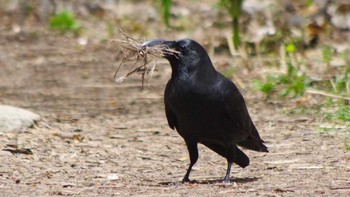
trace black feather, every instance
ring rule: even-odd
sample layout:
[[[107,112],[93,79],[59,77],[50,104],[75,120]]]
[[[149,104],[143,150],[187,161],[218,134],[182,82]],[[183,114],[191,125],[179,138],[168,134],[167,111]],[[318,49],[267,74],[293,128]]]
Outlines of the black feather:
[[[228,162],[228,168],[224,180],[228,181],[232,162],[244,168],[249,165],[249,158],[235,145],[238,145],[255,151],[268,152],[267,148],[264,144],[250,117],[243,97],[232,81],[226,78],[215,70],[207,53],[201,45],[192,40],[166,41],[162,40],[160,44],[176,50],[180,52],[175,54],[167,54],[163,56],[169,61],[172,68],[172,76],[166,86],[164,99],[166,115],[170,128],[176,129],[186,142],[190,157],[191,162],[183,181],[189,181],[189,174],[198,157],[197,143],[201,143],[220,155],[226,158]],[[149,45],[159,44],[159,40],[147,41]]]

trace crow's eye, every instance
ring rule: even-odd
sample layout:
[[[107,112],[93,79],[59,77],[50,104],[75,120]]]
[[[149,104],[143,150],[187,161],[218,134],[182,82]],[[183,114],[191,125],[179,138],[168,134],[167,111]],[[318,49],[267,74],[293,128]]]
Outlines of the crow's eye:
[[[184,51],[187,47],[184,45],[179,45],[179,49],[180,51]]]

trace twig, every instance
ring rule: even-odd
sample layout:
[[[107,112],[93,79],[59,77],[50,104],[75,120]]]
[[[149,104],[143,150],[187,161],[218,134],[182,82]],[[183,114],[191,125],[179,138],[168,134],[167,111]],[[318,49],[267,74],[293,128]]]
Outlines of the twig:
[[[318,90],[306,90],[306,93],[313,94],[314,94],[330,97],[340,99],[349,100],[350,102],[350,97],[347,97],[333,94],[325,92]]]
[[[149,64],[152,60],[151,56],[152,57],[159,58],[163,57],[168,54],[176,54],[180,52],[169,48],[164,45],[157,45],[149,47],[142,47],[142,42],[130,37],[124,33],[121,29],[119,29],[122,39],[112,40],[110,41],[120,43],[122,49],[123,57],[120,63],[117,67],[114,77],[115,81],[119,83],[123,82],[125,79],[135,73],[141,73],[142,85],[142,89],[144,85],[144,80],[152,76],[155,68],[155,63],[149,70]],[[120,70],[127,62],[134,62],[131,69],[124,75],[118,78],[117,75]]]

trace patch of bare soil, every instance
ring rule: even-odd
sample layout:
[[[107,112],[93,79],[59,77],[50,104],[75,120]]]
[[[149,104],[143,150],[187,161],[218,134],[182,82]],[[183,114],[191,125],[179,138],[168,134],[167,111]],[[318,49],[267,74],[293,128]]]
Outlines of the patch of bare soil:
[[[251,160],[251,165],[244,169],[233,166],[232,179],[236,184],[221,184],[226,168],[226,160],[200,145],[200,157],[191,175],[192,183],[186,184],[179,184],[189,163],[188,153],[183,141],[176,131],[169,129],[164,115],[163,92],[167,80],[170,76],[170,67],[165,63],[158,66],[151,83],[141,92],[141,79],[129,80],[122,84],[115,83],[113,77],[116,66],[121,56],[115,45],[93,44],[80,48],[73,39],[44,34],[36,41],[20,41],[12,34],[0,36],[0,103],[26,108],[40,114],[43,118],[36,127],[20,132],[18,138],[19,147],[30,149],[33,155],[15,154],[2,150],[13,141],[14,133],[0,134],[0,190],[1,196],[134,196],[225,196],[229,195],[252,196],[350,196],[350,154],[344,150],[344,132],[335,132],[321,133],[313,128],[320,123],[318,118],[295,115],[286,115],[283,111],[284,103],[263,101],[262,96],[251,90],[243,91],[251,114],[262,136],[267,142],[270,153],[258,153],[245,150]],[[240,71],[241,79],[250,77],[247,73]]]

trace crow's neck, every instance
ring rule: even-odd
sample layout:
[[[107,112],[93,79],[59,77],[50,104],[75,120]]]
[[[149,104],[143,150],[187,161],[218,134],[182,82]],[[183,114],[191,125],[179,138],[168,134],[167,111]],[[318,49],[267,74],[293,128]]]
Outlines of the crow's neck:
[[[216,79],[217,75],[217,73],[213,66],[210,61],[202,61],[198,62],[198,64],[193,66],[191,65],[187,65],[171,64],[172,70],[172,79],[189,80],[194,80],[202,82],[209,82]]]

